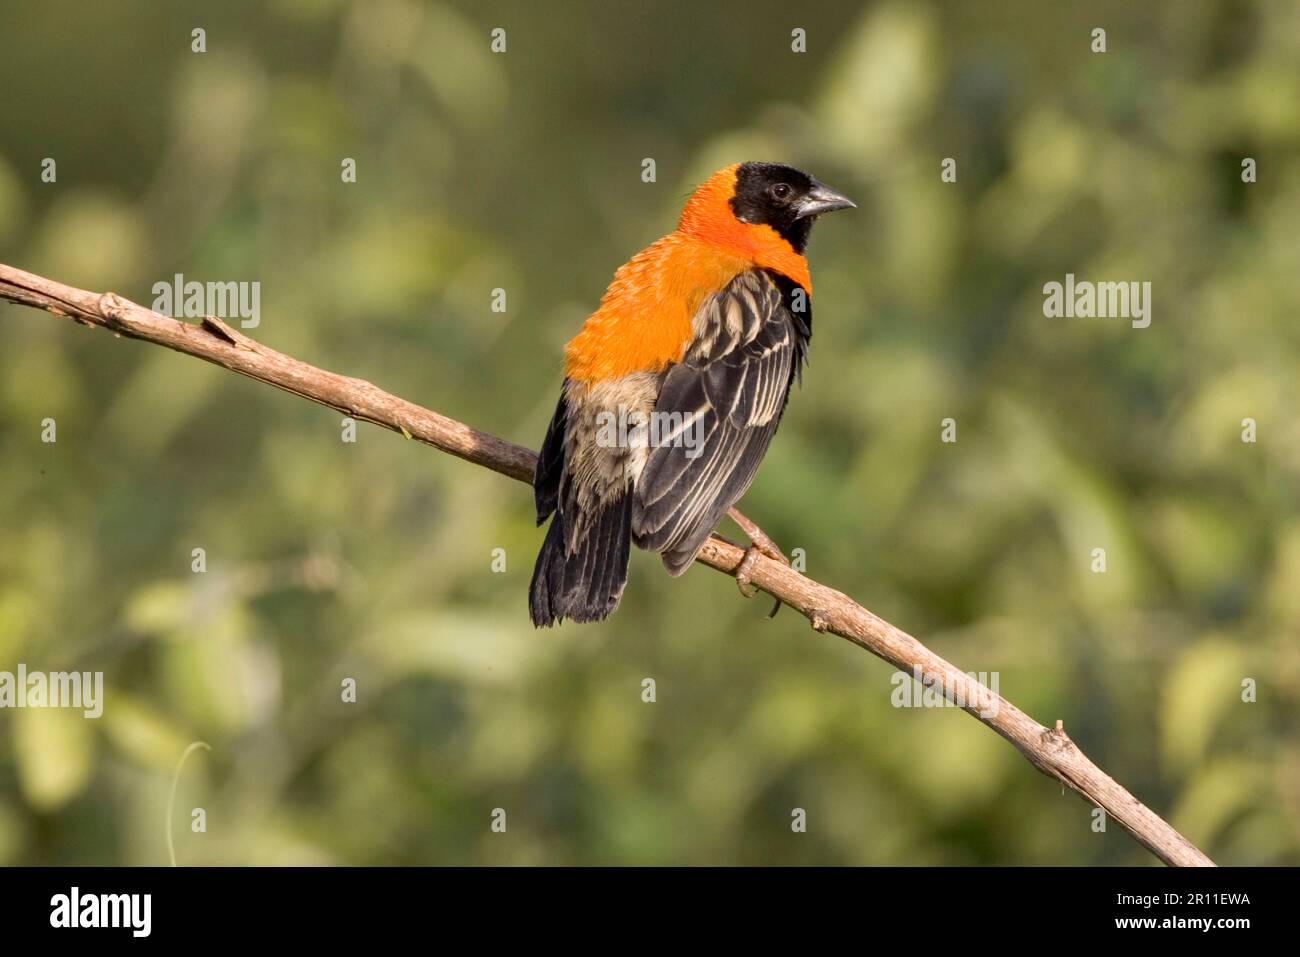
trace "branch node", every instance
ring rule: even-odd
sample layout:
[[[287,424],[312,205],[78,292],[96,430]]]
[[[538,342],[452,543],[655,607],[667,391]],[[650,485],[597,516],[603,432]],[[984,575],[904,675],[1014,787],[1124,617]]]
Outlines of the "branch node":
[[[113,292],[105,292],[99,299],[97,303],[98,312],[107,319],[119,322],[125,319],[129,304],[124,298]],[[94,323],[87,322],[88,326]]]
[[[1053,748],[1064,751],[1074,747],[1073,743],[1064,729],[1062,720],[1057,718],[1053,728],[1044,730],[1041,737],[1044,744]]]
[[[215,316],[204,316],[200,324],[203,329],[235,347],[248,349],[252,351],[257,351],[252,341]]]
[[[812,628],[819,633],[824,633],[828,631],[830,624],[828,616],[828,612],[822,609],[814,609],[809,616],[809,620]]]

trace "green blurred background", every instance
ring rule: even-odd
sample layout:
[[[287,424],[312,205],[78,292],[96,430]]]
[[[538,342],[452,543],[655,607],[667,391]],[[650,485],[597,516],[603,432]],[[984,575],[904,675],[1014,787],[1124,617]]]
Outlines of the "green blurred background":
[[[1300,864],[1300,515],[1300,324],[1300,8],[1288,0],[1258,3],[539,3],[318,0],[87,3],[6,0],[0,44],[0,261],[147,304],[159,279],[261,281],[261,341],[526,445],[539,444],[559,387],[562,349],[627,256],[672,228],[685,193],[717,166],[748,159],[791,161],[857,198],[860,208],[819,224],[810,250],[818,303],[811,367],[744,507],[785,547],[805,549],[809,574],[851,594],[965,669],[999,672],[1001,692],[1043,722],[1058,719],[1091,757],[1222,864]],[[165,806],[177,759],[191,740],[210,742],[185,765],[172,827],[181,863],[1146,864],[1154,860],[1115,825],[1096,834],[1087,805],[1035,771],[999,737],[958,711],[892,708],[892,668],[785,611],[775,620],[706,568],[671,581],[651,556],[635,553],[623,607],[609,623],[534,633],[525,594],[540,537],[524,487],[373,427],[341,443],[339,415],[192,359],[6,304],[0,307],[0,668],[103,670],[108,690],[103,718],[34,710],[0,712],[0,863],[165,864]],[[1043,318],[1042,284],[1077,277],[1153,282],[1153,324]],[[489,52],[491,28],[507,29],[507,54]],[[188,811],[206,808],[208,832],[191,834]],[[957,444],[939,442],[942,418],[957,419]],[[958,183],[940,182],[942,158],[957,158]],[[40,182],[42,158],[57,159],[58,183]],[[340,182],[342,158],[357,159],[358,183]],[[1257,159],[1258,183],[1240,182],[1244,156]],[[43,418],[57,419],[58,443],[40,442]],[[357,704],[339,701],[345,677],[359,682]],[[807,30],[808,53],[790,52],[793,28]],[[807,810],[807,834],[791,832],[792,808]],[[491,833],[492,809],[507,810],[508,832]],[[1258,443],[1240,441],[1245,417],[1258,421]],[[1258,681],[1258,702],[1241,702],[1242,679]],[[207,29],[207,53],[189,50],[196,26]],[[1107,53],[1089,50],[1096,26],[1107,29]],[[644,157],[656,159],[658,182],[640,181]],[[507,312],[489,309],[495,287],[507,290]]]

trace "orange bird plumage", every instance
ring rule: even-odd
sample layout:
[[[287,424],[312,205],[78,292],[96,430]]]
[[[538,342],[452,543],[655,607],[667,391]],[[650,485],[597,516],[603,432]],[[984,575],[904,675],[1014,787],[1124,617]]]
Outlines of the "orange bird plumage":
[[[723,168],[696,189],[684,207],[676,230],[644,249],[618,269],[599,306],[565,350],[565,384],[540,455],[534,482],[539,525],[554,513],[530,586],[530,611],[535,625],[604,619],[617,607],[625,584],[630,544],[660,553],[671,575],[683,572],[720,519],[748,487],[777,426],[811,335],[811,280],[803,249],[817,215],[854,204],[797,169],[777,164],[745,163]]]

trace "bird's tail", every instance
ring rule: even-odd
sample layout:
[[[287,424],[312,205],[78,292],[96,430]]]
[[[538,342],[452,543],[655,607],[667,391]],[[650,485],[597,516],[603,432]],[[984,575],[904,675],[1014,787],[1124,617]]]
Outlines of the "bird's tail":
[[[616,500],[606,501],[577,541],[568,548],[565,517],[561,509],[553,515],[544,543],[538,555],[530,587],[529,603],[532,622],[538,627],[555,625],[566,617],[578,623],[598,621],[608,617],[618,607],[627,578],[630,547],[630,531],[633,494],[629,488]]]

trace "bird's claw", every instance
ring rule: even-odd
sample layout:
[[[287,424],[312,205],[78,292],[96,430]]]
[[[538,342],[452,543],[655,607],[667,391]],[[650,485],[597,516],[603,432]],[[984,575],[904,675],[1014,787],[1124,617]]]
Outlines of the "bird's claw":
[[[744,531],[751,541],[735,573],[739,589],[746,598],[753,598],[758,592],[757,588],[750,588],[750,574],[759,554],[788,566],[792,564],[771,538],[755,523],[744,516],[738,509],[732,508],[728,513]],[[774,618],[783,604],[778,597],[767,617]]]
[[[746,548],[743,556],[734,573],[740,593],[747,598],[753,598],[758,594],[759,588],[750,584],[750,575],[761,551],[757,545],[752,544]]]

